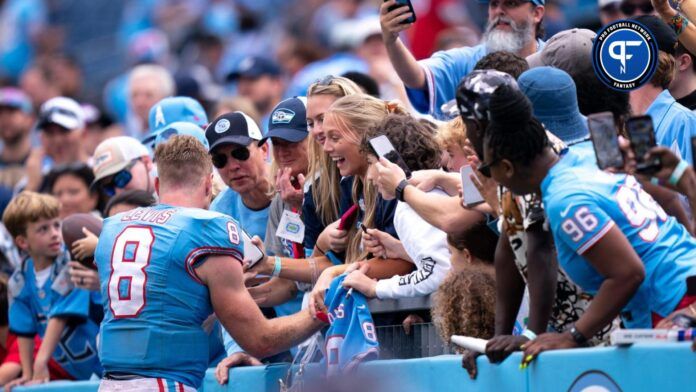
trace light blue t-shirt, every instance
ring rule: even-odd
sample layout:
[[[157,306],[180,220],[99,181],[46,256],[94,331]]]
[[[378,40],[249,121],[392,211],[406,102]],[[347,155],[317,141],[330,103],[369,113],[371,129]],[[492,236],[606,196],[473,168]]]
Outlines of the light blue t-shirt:
[[[456,94],[456,89],[461,79],[473,71],[476,63],[488,53],[486,45],[482,44],[472,47],[462,47],[434,53],[430,58],[421,60],[419,64],[426,74],[426,85],[424,89],[416,89],[405,87],[408,97],[413,107],[419,112],[430,114],[437,119],[446,120],[447,118],[441,111],[442,105],[454,99]],[[539,51],[544,48],[545,42],[539,39],[537,42]]]
[[[576,153],[569,150],[549,172],[541,185],[542,197],[554,237],[560,264],[572,280],[588,293],[595,295],[605,278],[581,256],[602,238],[614,225],[620,229],[643,262],[646,276],[644,281],[624,309],[633,315],[633,320],[626,324],[632,328],[651,328],[649,314],[654,312],[664,317],[673,311],[686,292],[686,277],[696,276],[696,241],[676,219],[667,215],[661,207],[640,186],[634,177],[621,174],[612,174],[588,167]]]
[[[653,123],[655,130],[657,144],[668,147],[680,157],[690,163],[692,163],[691,137],[696,136],[696,114],[676,101],[670,94],[668,90],[664,90],[649,107],[646,113],[652,117]]]
[[[245,206],[240,195],[229,187],[219,195],[215,199],[211,205],[210,210],[229,215],[239,222],[240,226],[251,236],[259,236],[263,242],[265,238],[268,221],[270,206],[260,210],[254,210]],[[301,297],[300,297],[281,305],[273,307],[278,316],[284,316],[296,313],[301,309]],[[239,347],[226,330],[223,330],[223,342],[228,355],[244,350]]]

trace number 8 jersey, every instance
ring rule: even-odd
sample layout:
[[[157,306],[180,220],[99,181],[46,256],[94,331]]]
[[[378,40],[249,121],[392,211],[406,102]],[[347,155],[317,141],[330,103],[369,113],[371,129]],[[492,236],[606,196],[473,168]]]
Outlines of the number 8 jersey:
[[[158,205],[150,208],[138,208],[106,219],[95,251],[95,261],[98,267],[104,303],[105,315],[100,334],[100,357],[106,372],[170,379],[196,388],[200,387],[208,362],[208,337],[201,325],[212,312],[208,289],[195,274],[195,267],[211,255],[230,255],[241,261],[243,256],[237,224],[229,216],[205,210]]]
[[[605,279],[581,256],[603,237],[612,227],[617,226],[626,237],[644,264],[646,275],[645,279],[624,310],[630,312],[634,320],[623,319],[630,328],[651,328],[650,311],[664,317],[672,313],[686,292],[686,277],[696,276],[696,242],[684,227],[666,213],[640,186],[634,177],[625,175],[615,175],[584,166],[577,155],[570,151],[551,169],[541,184],[542,196],[556,244],[559,262],[572,280],[593,296]]]

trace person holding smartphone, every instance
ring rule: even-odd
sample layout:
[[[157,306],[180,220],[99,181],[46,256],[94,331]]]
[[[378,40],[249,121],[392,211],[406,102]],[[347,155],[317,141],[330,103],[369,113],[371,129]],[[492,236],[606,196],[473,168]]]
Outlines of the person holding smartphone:
[[[410,102],[417,111],[430,114],[439,119],[446,119],[445,115],[441,110],[442,105],[455,98],[456,87],[459,80],[471,72],[478,61],[490,52],[507,51],[525,57],[542,49],[544,45],[542,21],[545,11],[545,0],[488,0],[488,21],[483,39],[484,43],[471,47],[463,47],[437,52],[429,58],[418,61],[399,37],[399,33],[411,27],[414,23],[408,23],[414,17],[413,8],[401,1],[387,0],[380,5],[380,18],[383,40],[390,59],[398,75],[405,85]]]
[[[580,157],[572,151],[559,155],[552,150],[542,124],[532,116],[531,104],[520,91],[504,86],[493,92],[490,103],[491,121],[484,140],[484,159],[494,179],[519,195],[540,191],[558,253],[558,261],[572,280],[594,297],[590,306],[570,330],[562,333],[543,333],[523,346],[525,359],[534,358],[542,351],[585,346],[589,338],[619,315],[628,328],[649,328],[683,308],[690,313],[696,298],[687,282],[696,276],[696,241],[643,190],[633,176],[609,174],[580,163]]]

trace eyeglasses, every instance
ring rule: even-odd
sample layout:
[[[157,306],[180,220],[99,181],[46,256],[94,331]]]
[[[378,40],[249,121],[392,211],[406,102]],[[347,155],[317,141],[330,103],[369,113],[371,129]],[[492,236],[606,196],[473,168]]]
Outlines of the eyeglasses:
[[[490,168],[496,164],[500,161],[500,158],[497,158],[492,161],[487,163],[486,162],[482,162],[478,165],[477,170],[483,175],[488,178],[492,177],[491,176],[491,173]]]
[[[496,8],[500,6],[501,8],[506,9],[514,9],[519,7],[524,4],[528,3],[531,1],[517,0],[493,0],[489,2],[489,8]]]
[[[248,160],[250,156],[250,152],[248,148],[244,147],[240,147],[235,149],[231,151],[229,155],[234,159],[241,162]],[[212,153],[211,156],[213,165],[217,168],[220,169],[225,167],[228,159],[226,154],[220,153]]]
[[[129,184],[132,179],[131,168],[141,159],[135,159],[128,164],[125,168],[120,171],[116,173],[109,179],[104,181],[100,186],[103,191],[106,195],[110,197],[115,195],[117,189],[123,189]]]
[[[643,13],[648,14],[653,13],[654,9],[651,2],[646,2],[638,4],[633,3],[625,1],[621,3],[619,8],[623,14],[627,16],[631,16],[635,14],[636,10],[639,9]]]

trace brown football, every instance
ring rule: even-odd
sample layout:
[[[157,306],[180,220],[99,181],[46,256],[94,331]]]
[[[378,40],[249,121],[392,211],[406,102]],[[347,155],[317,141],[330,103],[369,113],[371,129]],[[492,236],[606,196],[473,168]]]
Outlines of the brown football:
[[[83,227],[99,237],[103,225],[102,220],[91,214],[85,213],[77,213],[69,216],[62,221],[62,231],[63,239],[67,249],[71,252],[71,259],[78,261],[85,266],[92,269],[96,269],[93,257],[89,257],[81,260],[76,260],[72,255],[72,248],[75,241],[85,238],[85,234],[81,231]]]

